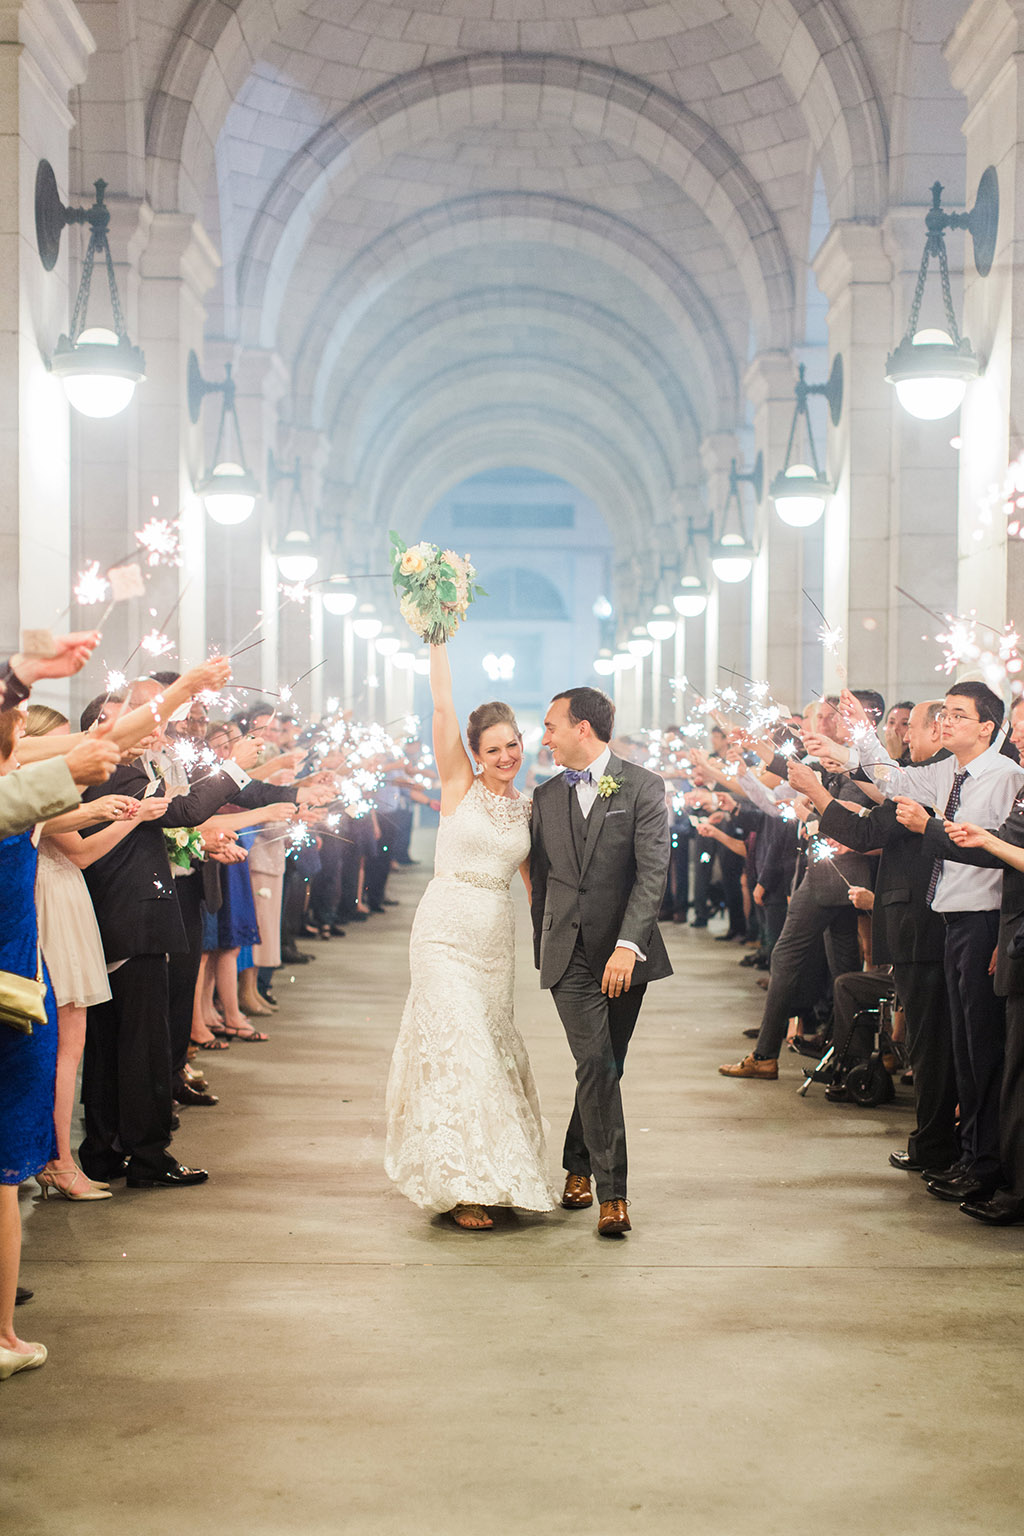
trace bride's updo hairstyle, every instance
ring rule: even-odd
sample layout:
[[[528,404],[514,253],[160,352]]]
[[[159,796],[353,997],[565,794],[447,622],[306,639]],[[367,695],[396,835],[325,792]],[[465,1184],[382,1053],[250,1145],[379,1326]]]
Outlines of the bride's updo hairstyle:
[[[474,754],[478,754],[483,733],[491,727],[500,724],[509,724],[521,743],[522,737],[511,706],[501,701],[493,701],[481,705],[472,711],[467,722],[467,737],[470,747]]]

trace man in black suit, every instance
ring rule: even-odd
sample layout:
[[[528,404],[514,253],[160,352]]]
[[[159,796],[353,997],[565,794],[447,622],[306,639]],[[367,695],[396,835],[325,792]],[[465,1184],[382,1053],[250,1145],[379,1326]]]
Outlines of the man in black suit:
[[[544,743],[566,772],[537,787],[533,799],[531,873],[535,958],[542,988],[551,990],[576,1063],[577,1092],[563,1153],[567,1179],[562,1204],[573,1210],[592,1204],[590,1180],[594,1174],[600,1206],[598,1233],[610,1237],[630,1230],[626,1196],[627,1163],[625,1130],[619,1082],[647,983],[672,974],[657,920],[668,870],[670,843],[664,781],[654,773],[617,757],[610,750],[615,705],[599,690],[583,687],[567,690],[552,701],[545,718]]]
[[[164,828],[192,828],[208,819],[243,786],[248,777],[231,763],[202,777],[183,795],[166,798],[164,783],[145,753],[118,768],[107,783],[86,791],[85,800],[111,792],[163,803],[163,815],[147,806],[146,815],[152,817],[85,871],[106,956],[112,999],[89,1009],[82,1071],[86,1134],[80,1149],[82,1166],[97,1180],[120,1176],[126,1157],[128,1185],[141,1188],[166,1187],[204,1182],[205,1170],[185,1168],[166,1152],[171,1138],[172,1082],[168,1008],[168,957],[188,947],[164,839]],[[97,699],[82,713],[83,730],[99,717],[107,700]],[[154,735],[149,747],[160,745],[163,724],[156,706]],[[159,684],[147,683],[140,691],[140,699]]]
[[[859,851],[882,850],[875,880],[872,914],[872,953],[875,964],[892,965],[896,990],[906,1016],[908,1049],[913,1071],[917,1123],[905,1150],[890,1153],[890,1164],[907,1171],[941,1172],[952,1167],[960,1154],[954,1125],[957,1097],[948,995],[944,973],[945,928],[940,915],[932,910],[927,900],[935,856],[923,848],[922,839],[899,824],[894,801],[886,800],[861,816],[838,803],[808,766],[793,763],[788,774],[793,787],[807,795],[820,814],[819,832]],[[910,714],[906,738],[913,764],[937,761],[942,753],[940,717],[943,700],[918,703]]]

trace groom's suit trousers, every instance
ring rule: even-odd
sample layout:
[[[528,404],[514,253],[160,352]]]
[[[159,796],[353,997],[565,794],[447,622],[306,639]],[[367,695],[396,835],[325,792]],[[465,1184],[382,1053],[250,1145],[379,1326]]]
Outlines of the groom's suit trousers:
[[[582,941],[578,941],[563,977],[551,990],[576,1064],[576,1098],[564,1145],[563,1166],[568,1173],[594,1177],[599,1202],[627,1197],[627,1150],[620,1084],[626,1054],[646,988],[643,984],[612,1000],[605,996],[585,956]]]

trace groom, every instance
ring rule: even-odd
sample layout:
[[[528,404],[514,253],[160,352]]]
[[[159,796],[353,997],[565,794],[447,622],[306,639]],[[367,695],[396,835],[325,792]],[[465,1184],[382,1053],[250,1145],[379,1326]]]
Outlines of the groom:
[[[595,1178],[600,1209],[598,1232],[606,1237],[630,1231],[626,1196],[627,1154],[619,1081],[647,983],[672,974],[657,922],[671,853],[664,780],[610,753],[615,705],[601,690],[581,686],[556,695],[547,711],[543,741],[565,772],[535,789],[533,801],[531,871],[535,956],[542,988],[551,990],[576,1063],[577,1091],[562,1158],[567,1176],[562,1205],[574,1210],[592,1205],[591,1173]]]

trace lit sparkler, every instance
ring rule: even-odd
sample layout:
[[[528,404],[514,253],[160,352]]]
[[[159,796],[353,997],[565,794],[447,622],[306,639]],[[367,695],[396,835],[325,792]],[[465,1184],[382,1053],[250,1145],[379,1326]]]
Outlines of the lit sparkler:
[[[143,527],[135,533],[135,538],[145,552],[146,562],[151,568],[161,564],[176,566],[181,564],[178,524],[161,518],[151,518]]]
[[[73,593],[76,601],[82,606],[90,606],[104,601],[108,594],[109,584],[105,576],[100,573],[98,561],[91,561],[79,574],[73,587]]]
[[[158,631],[154,628],[142,638],[139,644],[140,648],[148,653],[153,658],[168,654],[174,649],[174,644],[166,634]]]

